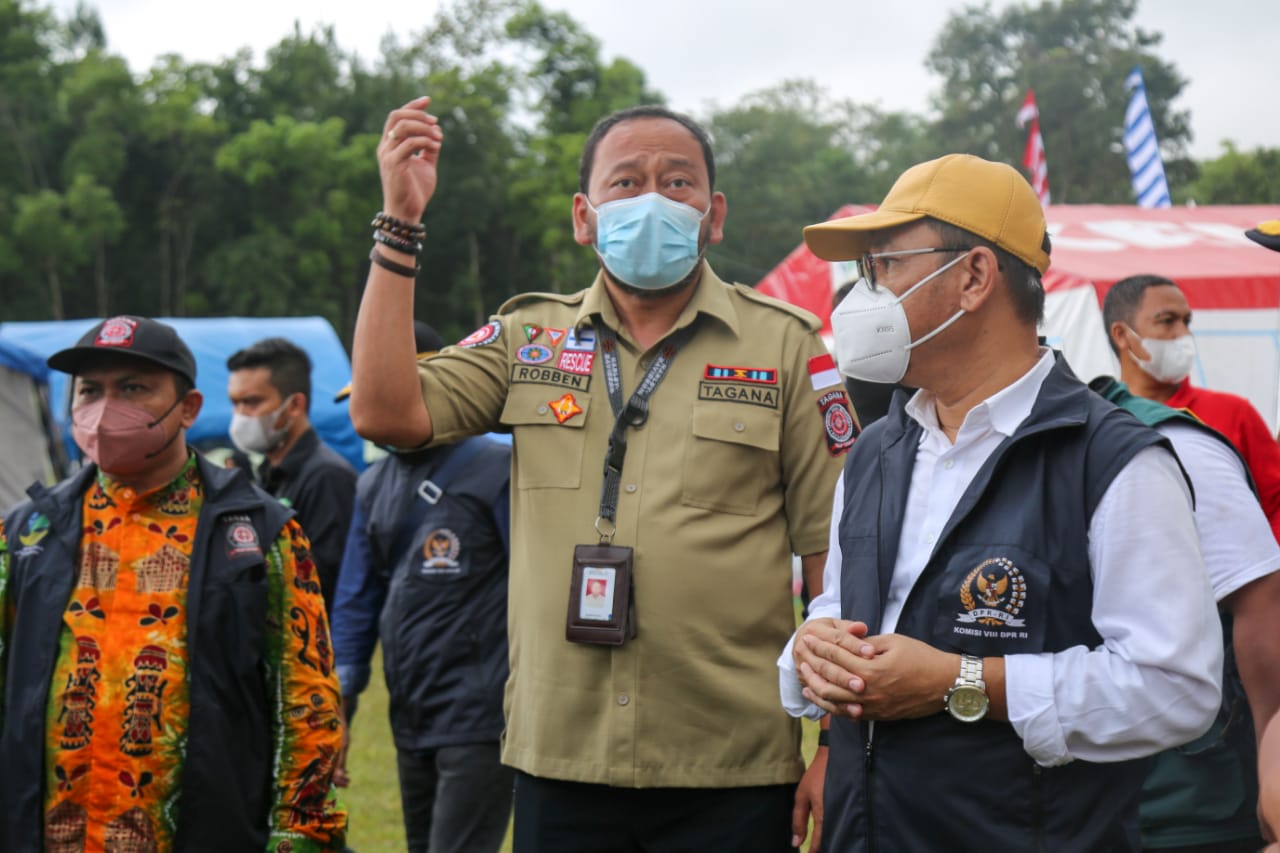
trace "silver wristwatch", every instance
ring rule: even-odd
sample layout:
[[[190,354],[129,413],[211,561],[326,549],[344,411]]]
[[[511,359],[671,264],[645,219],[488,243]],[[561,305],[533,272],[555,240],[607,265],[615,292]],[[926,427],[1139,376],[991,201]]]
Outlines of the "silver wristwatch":
[[[986,686],[983,680],[983,660],[979,657],[965,654],[961,656],[960,672],[954,684],[947,692],[944,698],[945,709],[958,721],[966,723],[974,723],[984,718],[989,708],[989,699],[986,693]]]

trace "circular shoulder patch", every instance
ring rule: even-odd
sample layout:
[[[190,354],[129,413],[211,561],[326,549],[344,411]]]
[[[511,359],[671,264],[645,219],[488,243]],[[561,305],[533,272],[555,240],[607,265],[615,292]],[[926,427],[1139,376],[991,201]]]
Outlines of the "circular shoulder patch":
[[[468,348],[478,347],[490,344],[497,340],[501,333],[501,325],[499,321],[495,320],[478,329],[458,342],[457,346]]]
[[[520,347],[517,351],[516,357],[519,362],[529,364],[540,364],[551,360],[554,354],[550,348],[537,344],[531,344]]]

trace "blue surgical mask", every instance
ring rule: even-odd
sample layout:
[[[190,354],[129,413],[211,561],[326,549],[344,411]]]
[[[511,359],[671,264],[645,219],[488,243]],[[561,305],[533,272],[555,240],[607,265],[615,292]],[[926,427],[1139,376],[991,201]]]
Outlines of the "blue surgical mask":
[[[596,250],[602,262],[611,275],[620,282],[644,290],[662,290],[678,283],[688,276],[700,259],[699,238],[701,222],[710,210],[702,212],[657,193],[648,194],[604,203],[597,208],[586,202],[597,215]]]

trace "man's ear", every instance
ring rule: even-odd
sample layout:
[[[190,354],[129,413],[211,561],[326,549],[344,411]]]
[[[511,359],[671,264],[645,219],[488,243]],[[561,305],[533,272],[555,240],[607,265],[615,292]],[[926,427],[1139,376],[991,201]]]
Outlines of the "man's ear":
[[[998,262],[993,251],[983,245],[971,250],[958,266],[963,278],[960,297],[960,308],[971,313],[981,308],[993,293],[1000,279],[1000,272]]]
[[[203,394],[198,390],[192,388],[183,399],[180,405],[182,416],[181,424],[184,429],[189,429],[195,422],[201,410],[203,403]]]
[[[596,237],[594,215],[590,212],[586,196],[580,192],[574,195],[572,202],[572,219],[574,231],[574,238],[577,243],[584,246],[594,244]]]

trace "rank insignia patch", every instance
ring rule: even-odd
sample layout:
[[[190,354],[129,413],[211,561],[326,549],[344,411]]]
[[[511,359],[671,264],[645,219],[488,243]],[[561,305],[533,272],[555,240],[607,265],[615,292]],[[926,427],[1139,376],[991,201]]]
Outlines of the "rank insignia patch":
[[[815,391],[835,385],[842,384],[841,377],[830,354],[811,357],[808,362],[808,370],[810,375],[812,386]]]
[[[720,366],[711,364],[707,364],[704,371],[704,379],[718,381],[747,382],[765,384],[777,384],[777,369],[737,367]]]
[[[548,404],[560,424],[564,423],[576,415],[580,414],[584,411],[576,402],[572,394],[567,393],[557,400],[551,401]]]
[[[596,343],[595,331],[589,327],[581,329],[570,329],[564,346],[565,351],[586,352],[594,352]]]
[[[458,346],[466,348],[478,347],[490,344],[497,340],[501,333],[501,324],[495,320],[478,329],[458,342]]]
[[[587,375],[591,373],[595,352],[583,352],[571,351],[567,344],[565,349],[561,354],[557,364],[557,368],[566,372],[581,375]]]
[[[818,404],[822,417],[829,451],[832,456],[838,456],[848,451],[854,443],[857,433],[856,423],[850,409],[848,399],[843,389],[827,392],[819,398]]]
[[[523,330],[529,343],[533,343],[543,331],[541,327],[535,324],[524,324]]]
[[[553,351],[547,347],[537,344],[531,344],[520,347],[517,351],[516,357],[519,362],[529,364],[541,364],[550,360],[553,356]]]
[[[544,331],[552,347],[558,346],[561,341],[566,336],[567,330],[562,328],[561,329],[545,328]]]
[[[1007,629],[1026,629],[1026,620],[1019,615],[1026,604],[1027,586],[1025,577],[1011,559],[1001,557],[985,560],[964,577],[960,590],[960,601],[964,609],[956,614],[956,622],[988,627],[982,634],[1011,638],[1024,638],[1026,632]],[[956,632],[969,633],[973,631],[956,627]]]

